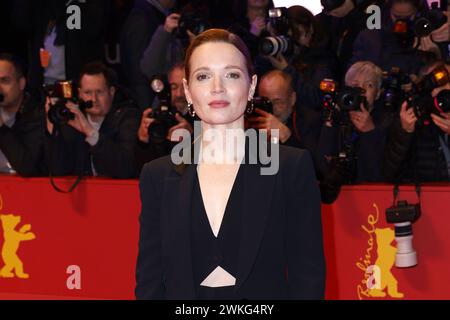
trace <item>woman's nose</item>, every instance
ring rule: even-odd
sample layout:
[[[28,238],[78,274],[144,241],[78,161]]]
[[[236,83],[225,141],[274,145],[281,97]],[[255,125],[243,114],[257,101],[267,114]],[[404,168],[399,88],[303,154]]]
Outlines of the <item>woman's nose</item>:
[[[224,92],[224,88],[222,79],[219,77],[215,77],[213,83],[212,93],[222,93]]]

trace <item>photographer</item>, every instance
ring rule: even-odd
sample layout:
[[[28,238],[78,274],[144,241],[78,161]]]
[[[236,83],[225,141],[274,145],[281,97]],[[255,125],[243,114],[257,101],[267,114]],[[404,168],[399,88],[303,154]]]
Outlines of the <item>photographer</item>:
[[[209,27],[208,14],[208,10],[203,7],[193,9],[189,3],[181,9],[181,13],[172,13],[167,16],[164,23],[157,28],[144,52],[140,61],[140,66],[141,70],[146,77],[150,79],[157,74],[167,74],[170,69],[177,63],[183,62],[186,48],[197,34]]]
[[[43,133],[41,126],[38,109],[28,94],[25,93],[26,79],[21,64],[13,55],[2,53],[0,55],[0,172],[5,173],[17,173],[23,176],[33,176],[43,174]]]
[[[230,31],[241,37],[248,47],[255,63],[258,75],[265,72],[258,69],[265,69],[265,66],[258,67],[259,59],[256,58],[259,54],[259,49],[260,39],[265,36],[269,36],[270,33],[267,29],[268,10],[274,7],[272,0],[248,0],[244,1],[240,0],[235,0],[233,6],[233,15],[235,18],[235,23],[230,26]]]
[[[266,97],[271,101],[273,108],[273,114],[257,108],[254,110],[257,116],[247,116],[247,125],[252,128],[268,130],[268,134],[273,129],[279,130],[279,137],[281,144],[297,147],[301,147],[300,136],[295,125],[295,114],[296,94],[292,87],[292,78],[287,74],[281,71],[273,70],[266,74],[260,79],[258,89],[259,96]]]
[[[310,142],[305,145],[314,155],[315,143],[318,139],[320,133],[322,122],[322,94],[320,91],[320,82],[325,78],[335,78],[337,74],[337,61],[335,56],[326,49],[327,38],[326,34],[319,20],[308,10],[301,6],[291,6],[287,11],[289,27],[287,34],[291,40],[295,49],[289,54],[280,52],[275,56],[266,56],[271,62],[274,67],[291,75],[293,80],[293,84],[297,97],[296,117],[299,125],[300,135]]]
[[[369,16],[366,12],[367,7],[373,4],[383,7],[385,1],[381,0],[320,0],[324,9],[317,17],[328,31],[330,36],[330,40],[326,48],[338,57],[340,68],[337,79],[343,78],[350,59],[352,57],[353,45],[358,34],[362,31],[367,29],[367,21]],[[365,60],[367,59],[360,59],[354,61]]]
[[[399,116],[392,124],[390,128],[383,159],[383,173],[386,180],[390,182],[403,183],[413,183],[439,181],[449,181],[450,155],[448,139],[450,132],[450,102],[448,97],[445,106],[441,106],[443,112],[431,112],[430,117],[431,121],[422,121],[421,117],[417,112],[417,104],[406,101],[402,104]],[[436,99],[440,93],[449,93],[450,87],[450,80],[431,91],[431,97]],[[430,76],[435,73],[438,68],[445,66],[446,71],[450,73],[450,65],[446,65],[435,63],[425,69],[424,75]],[[435,102],[431,99],[424,103],[426,108],[432,109]],[[429,93],[423,92],[419,92],[419,97],[424,97]],[[447,81],[449,76],[447,72]]]
[[[163,24],[171,9],[175,6],[176,0],[136,0],[133,8],[122,29],[120,37],[120,42],[122,69],[127,81],[127,85],[132,91],[140,109],[143,110],[151,104],[152,98],[151,93],[148,87],[147,80],[141,70],[140,63],[143,54],[158,27]]]
[[[112,177],[117,178],[132,178],[137,176],[134,154],[135,134],[138,127],[139,119],[138,109],[128,100],[120,101],[120,92],[116,88],[116,80],[112,71],[100,63],[93,62],[84,66],[79,79],[78,95],[82,102],[92,102],[91,107],[84,107],[85,111],[80,110],[79,106],[69,101],[62,105],[53,105],[52,99],[47,99],[46,107],[47,119],[47,147],[48,165],[53,175],[73,175],[77,174]],[[56,113],[52,108],[59,108]],[[58,115],[52,118],[54,114]]]
[[[185,73],[185,68],[184,63],[180,63],[173,66],[168,75],[168,80],[170,88],[170,107],[176,109],[175,119],[178,123],[168,129],[166,139],[151,139],[151,132],[149,132],[155,124],[156,119],[152,117],[153,110],[149,108],[143,111],[140,124],[137,134],[138,141],[135,148],[138,167],[139,171],[145,163],[168,154],[171,152],[172,148],[178,141],[172,141],[171,137],[173,132],[178,129],[187,129],[192,135],[193,131],[193,118],[188,115],[188,108],[183,85],[183,80]]]
[[[355,41],[351,62],[366,60],[370,61],[378,65],[383,70],[389,70],[393,67],[397,67],[409,74],[417,74],[420,68],[429,62],[440,58],[441,55],[439,47],[431,40],[430,36],[418,36],[419,31],[416,26],[418,19],[426,14],[427,9],[424,5],[422,0],[390,0],[382,11],[381,29],[365,30],[360,33]]]
[[[356,88],[359,91],[351,95],[362,94],[362,100],[361,104],[350,107],[344,106],[345,101],[358,101],[358,96],[350,98],[338,98],[337,106],[340,110],[333,110],[337,116],[330,119],[324,123],[319,140],[318,151],[319,156],[318,169],[322,186],[322,200],[327,203],[334,201],[338,194],[340,186],[348,183],[381,181],[381,163],[386,129],[391,121],[388,114],[384,112],[382,99],[380,99],[383,73],[379,67],[368,61],[363,61],[353,64],[346,74],[345,81],[346,88],[341,88],[342,92],[348,88]]]

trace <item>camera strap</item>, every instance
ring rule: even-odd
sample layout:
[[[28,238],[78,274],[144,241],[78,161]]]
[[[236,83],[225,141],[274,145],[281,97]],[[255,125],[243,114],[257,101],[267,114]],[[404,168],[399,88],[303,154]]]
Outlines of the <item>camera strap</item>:
[[[59,192],[62,193],[71,193],[80,182],[82,180],[83,174],[82,172],[79,173],[74,183],[66,190],[64,190],[57,186],[54,180],[54,178],[52,172],[53,156],[55,147],[54,146],[55,141],[58,134],[60,130],[58,125],[54,125],[50,141],[50,149],[49,151],[50,155],[49,174],[50,182],[54,189]]]
[[[397,201],[400,190],[399,191],[399,186],[396,182],[394,185],[393,192],[394,198],[393,202],[393,206],[397,206]],[[421,187],[420,183],[416,183],[415,186],[415,191],[418,197],[418,204],[420,207],[421,201]]]

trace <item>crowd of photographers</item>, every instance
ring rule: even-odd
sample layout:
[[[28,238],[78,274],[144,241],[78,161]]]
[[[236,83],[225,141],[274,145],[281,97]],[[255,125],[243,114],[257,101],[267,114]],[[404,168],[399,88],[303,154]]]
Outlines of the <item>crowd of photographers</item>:
[[[246,118],[246,127],[260,129],[280,129],[280,143],[309,150],[314,160],[324,202],[333,202],[342,184],[369,182],[413,183],[450,180],[450,151],[448,137],[450,133],[450,8],[445,0],[430,5],[424,0],[321,0],[324,10],[315,16],[304,7],[275,8],[271,0],[223,1],[193,1],[154,0],[77,2],[84,14],[80,31],[66,28],[66,11],[62,1],[45,0],[42,6],[31,0],[8,1],[10,25],[21,38],[10,38],[0,56],[0,172],[29,176],[66,175],[136,178],[145,162],[170,153],[176,142],[171,139],[175,129],[186,129],[193,134],[194,118],[188,110],[183,88],[185,50],[195,36],[208,28],[217,27],[228,29],[242,37],[249,47],[259,79],[258,96],[253,99],[254,113]],[[381,8],[379,28],[370,28],[371,10],[371,4]],[[108,51],[114,41],[119,49],[119,58],[112,59]]]

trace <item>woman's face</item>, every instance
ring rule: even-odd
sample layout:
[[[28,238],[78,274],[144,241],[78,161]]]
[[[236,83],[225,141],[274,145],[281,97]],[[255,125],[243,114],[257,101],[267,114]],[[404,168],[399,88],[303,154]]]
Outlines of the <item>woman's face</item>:
[[[192,54],[189,62],[190,68],[189,83],[184,79],[185,93],[188,101],[192,103],[196,113],[202,121],[212,125],[230,124],[240,119],[244,114],[248,100],[252,98],[256,85],[256,74],[251,80],[249,77],[244,56],[237,48],[230,44],[223,42],[209,42],[203,44],[196,48]]]

